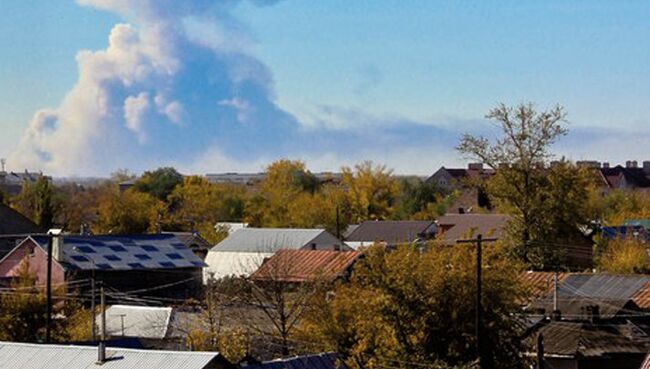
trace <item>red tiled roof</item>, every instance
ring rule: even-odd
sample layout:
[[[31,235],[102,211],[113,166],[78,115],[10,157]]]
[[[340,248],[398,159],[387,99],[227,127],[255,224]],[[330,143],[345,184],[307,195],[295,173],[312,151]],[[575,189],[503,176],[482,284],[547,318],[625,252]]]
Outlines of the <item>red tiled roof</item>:
[[[287,282],[304,282],[321,278],[332,280],[343,276],[360,256],[362,252],[352,251],[308,250],[304,250],[282,249],[277,252],[257,269],[250,277],[254,280],[269,280]]]

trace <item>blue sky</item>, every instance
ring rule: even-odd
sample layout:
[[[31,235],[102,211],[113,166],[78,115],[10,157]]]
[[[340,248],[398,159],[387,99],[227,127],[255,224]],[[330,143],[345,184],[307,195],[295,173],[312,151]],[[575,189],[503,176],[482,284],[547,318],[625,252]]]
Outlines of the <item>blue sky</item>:
[[[8,0],[0,2],[0,47],[4,54],[0,61],[0,153],[16,171],[25,166],[59,174],[106,174],[118,168],[145,169],[150,166],[172,164],[189,171],[257,170],[270,160],[285,156],[306,160],[314,170],[333,170],[366,158],[386,163],[398,172],[428,173],[441,164],[460,164],[464,161],[452,151],[460,132],[490,133],[482,116],[498,102],[513,104],[530,100],[543,108],[559,102],[568,109],[572,133],[558,147],[558,152],[574,159],[624,160],[633,157],[641,160],[649,141],[650,93],[650,3],[646,1],[395,1],[219,0],[192,0],[181,6],[169,0],[80,0],[81,5],[71,0],[42,1]],[[103,56],[112,30],[118,42],[114,56]],[[76,59],[79,50],[92,50],[88,59]],[[144,68],[150,73],[145,78],[136,73]],[[130,28],[114,28],[117,23],[128,23]],[[134,62],[127,54],[131,52],[141,58]],[[157,47],[166,52],[152,52]]]

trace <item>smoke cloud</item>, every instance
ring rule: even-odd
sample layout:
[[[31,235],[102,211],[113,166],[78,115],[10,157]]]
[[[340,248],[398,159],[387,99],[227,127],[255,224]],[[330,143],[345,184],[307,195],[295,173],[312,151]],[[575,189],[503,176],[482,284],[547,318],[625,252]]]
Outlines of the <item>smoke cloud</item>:
[[[34,114],[17,149],[8,160],[15,169],[41,170],[51,175],[105,175],[122,168],[138,171],[161,165],[173,165],[186,172],[204,172],[260,170],[271,161],[284,157],[306,160],[312,170],[338,170],[340,166],[368,159],[386,163],[401,172],[429,173],[439,165],[459,162],[452,148],[459,134],[449,128],[396,117],[375,116],[348,107],[316,106],[312,116],[299,120],[276,104],[272,73],[252,52],[254,44],[245,27],[232,16],[232,9],[244,1],[260,6],[272,6],[278,1],[244,0],[78,0],[78,4],[100,9],[120,15],[126,22],[113,26],[105,49],[79,52],[77,56],[78,80],[57,107],[40,110]],[[369,90],[381,80],[380,73],[371,68],[370,78],[362,87]]]

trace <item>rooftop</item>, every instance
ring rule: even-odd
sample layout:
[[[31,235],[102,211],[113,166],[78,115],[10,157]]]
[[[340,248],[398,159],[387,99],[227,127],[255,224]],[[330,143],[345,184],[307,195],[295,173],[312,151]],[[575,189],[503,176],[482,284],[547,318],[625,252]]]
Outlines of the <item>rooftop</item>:
[[[35,344],[7,342],[0,342],[0,362],[3,368],[20,369],[49,368],[82,369],[97,369],[98,350],[96,347]],[[170,369],[197,369],[210,368],[214,363],[224,360],[218,352],[185,352],[129,349],[119,348],[106,348],[106,355],[107,359],[100,368],[113,369],[157,369],[161,368]]]
[[[365,221],[359,225],[346,237],[346,241],[355,242],[373,242],[380,241],[392,243],[401,243],[412,242],[420,238],[427,238],[426,232],[434,225],[434,221]]]
[[[333,280],[344,275],[354,263],[361,256],[361,252],[350,251],[308,250],[296,250],[284,249],[279,251],[259,267],[251,276],[252,279],[259,280],[270,280],[288,282],[303,282],[322,278]]]
[[[61,236],[63,242],[62,257],[59,261],[64,268],[87,270],[97,269],[102,270],[128,270],[153,269],[198,268],[204,267],[205,263],[199,258],[182,242],[172,234],[150,234],[146,235],[115,236],[111,235],[74,236],[70,235]],[[42,236],[32,237],[42,249],[47,249],[48,239]]]
[[[282,248],[299,249],[313,243],[319,246],[343,245],[341,241],[323,229],[306,229],[272,228],[243,228],[235,231],[218,244],[212,248],[212,251],[227,252],[274,252]]]

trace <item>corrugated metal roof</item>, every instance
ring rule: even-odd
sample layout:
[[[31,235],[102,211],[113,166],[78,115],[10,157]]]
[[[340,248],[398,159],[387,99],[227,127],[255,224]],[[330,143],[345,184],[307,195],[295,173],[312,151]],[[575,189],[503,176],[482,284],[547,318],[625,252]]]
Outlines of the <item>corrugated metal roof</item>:
[[[634,296],[650,282],[650,275],[616,275],[604,273],[594,274],[583,274],[578,273],[569,275],[559,284],[558,293],[558,307],[563,316],[582,316],[586,313],[582,310],[589,305],[599,305],[601,317],[610,317],[619,313],[628,302],[632,301]],[[550,291],[547,296],[533,305],[538,308],[543,308],[550,312],[552,309],[553,295]]]
[[[112,305],[106,311],[106,319],[107,335],[114,337],[132,337],[158,339],[164,339],[167,333],[172,313],[172,307],[150,307],[123,305]],[[100,322],[99,315],[97,321]]]
[[[0,342],[0,369],[48,369],[52,368],[71,369],[96,369],[100,366],[96,365],[98,349],[94,347],[54,345],[15,343],[10,342]],[[102,364],[101,368],[112,369],[203,369],[213,362],[222,360],[218,352],[187,352],[142,350],[115,348],[107,348],[106,352],[108,360]]]
[[[310,250],[293,250],[285,249],[279,251],[268,260],[261,265],[259,269],[252,274],[251,278],[257,280],[270,280],[288,282],[303,282],[321,278],[332,280],[342,276],[347,272],[352,265],[362,254],[356,251],[332,251]]]
[[[519,274],[519,280],[526,292],[527,296],[530,300],[546,297],[552,291],[554,284],[554,272],[526,271]],[[564,280],[568,275],[568,273],[558,273],[558,284]]]
[[[108,235],[96,236],[62,236],[63,244],[63,261],[59,261],[64,268],[88,270],[95,268],[101,270],[127,270],[150,269],[203,268],[206,264],[191,251],[186,245],[173,235],[169,234],[152,234],[150,235],[113,236]],[[32,237],[43,249],[47,249],[47,237],[42,237]]]
[[[244,369],[345,369],[347,368],[343,362],[338,359],[338,355],[335,353],[322,353],[320,354],[300,356],[291,358],[274,360],[252,365],[243,366]]]
[[[228,252],[214,251],[214,249],[208,252],[205,260],[209,267],[203,269],[204,275],[204,283],[208,278],[213,277],[217,279],[228,276],[248,276],[254,272],[263,263],[264,259],[272,257],[273,253],[251,252]]]
[[[604,325],[594,325],[586,323],[566,322],[559,322],[553,321],[540,328],[539,332],[543,334],[545,354],[576,356],[580,355],[584,357],[591,358],[612,354],[643,354],[647,352],[648,344],[643,332],[639,332],[640,336],[629,336],[630,327],[626,324],[616,325],[612,324]]]
[[[353,230],[346,238],[347,241],[356,242],[374,242],[403,243],[409,243],[421,238],[425,238],[430,235],[426,235],[427,230],[434,225],[434,221],[365,221]],[[433,236],[433,230],[431,236]]]
[[[650,282],[648,282],[632,296],[632,300],[639,308],[644,309],[650,309]]]
[[[212,251],[227,252],[255,252],[272,253],[282,248],[297,249],[313,244],[319,249],[332,249],[334,245],[345,247],[343,243],[335,237],[322,229],[297,229],[275,228],[243,228],[234,232],[210,250]]]

